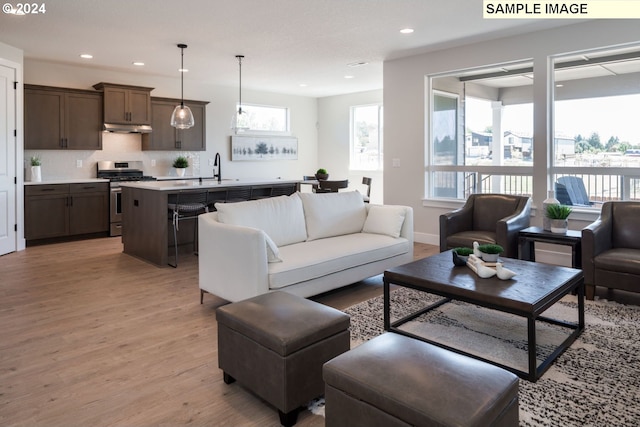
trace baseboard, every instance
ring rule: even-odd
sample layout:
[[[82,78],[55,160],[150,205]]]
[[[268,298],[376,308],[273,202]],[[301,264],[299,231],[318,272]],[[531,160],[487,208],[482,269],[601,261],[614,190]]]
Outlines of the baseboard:
[[[435,235],[426,233],[414,232],[414,242],[432,245],[439,246],[439,235]]]

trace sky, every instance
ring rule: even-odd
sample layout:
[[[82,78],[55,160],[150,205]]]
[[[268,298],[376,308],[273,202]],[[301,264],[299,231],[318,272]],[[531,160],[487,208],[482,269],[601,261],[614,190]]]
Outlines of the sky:
[[[603,144],[612,136],[617,136],[621,142],[627,142],[640,145],[640,127],[638,123],[640,108],[640,95],[628,95],[624,96],[593,98],[579,100],[557,101],[555,107],[555,132],[557,136],[574,137],[579,134],[587,138],[594,132],[598,133]],[[508,106],[503,111],[503,130],[509,130],[527,135],[533,135],[533,116],[531,103],[517,106]],[[466,102],[467,114],[467,128],[478,131],[484,131],[486,127],[490,127],[492,121],[491,110],[489,102],[476,99],[468,98]]]

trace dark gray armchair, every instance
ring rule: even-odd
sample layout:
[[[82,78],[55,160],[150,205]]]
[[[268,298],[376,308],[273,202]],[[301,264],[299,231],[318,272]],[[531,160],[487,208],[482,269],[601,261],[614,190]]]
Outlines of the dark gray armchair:
[[[505,251],[502,256],[513,258],[518,258],[518,235],[520,230],[529,227],[530,222],[531,201],[530,197],[498,194],[471,194],[462,208],[440,216],[440,252],[457,247],[472,247],[474,240],[481,244],[493,243],[501,245]]]
[[[582,265],[585,281],[585,291],[587,299],[594,299],[595,286],[601,286],[635,292],[640,292],[640,202],[624,201],[604,202],[599,219],[582,230]]]

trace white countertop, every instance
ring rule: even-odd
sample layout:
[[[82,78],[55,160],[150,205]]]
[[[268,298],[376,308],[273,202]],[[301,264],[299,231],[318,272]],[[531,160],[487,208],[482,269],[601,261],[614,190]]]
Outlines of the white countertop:
[[[40,185],[63,184],[86,183],[109,183],[109,179],[95,178],[75,178],[67,179],[62,178],[58,179],[54,179],[44,180],[39,182],[25,181],[23,185]]]
[[[209,179],[205,179],[201,182],[197,179],[192,179],[189,178],[180,180],[166,180],[148,181],[126,182],[119,183],[121,187],[127,187],[159,191],[174,191],[194,189],[222,188],[227,187],[257,185],[290,184],[299,183],[301,180],[291,180],[273,179],[269,180],[247,179],[240,180],[236,179],[224,179],[219,184],[217,180]]]

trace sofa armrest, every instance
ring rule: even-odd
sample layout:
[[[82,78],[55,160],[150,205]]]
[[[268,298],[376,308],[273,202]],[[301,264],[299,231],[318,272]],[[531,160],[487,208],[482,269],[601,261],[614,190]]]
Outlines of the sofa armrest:
[[[269,292],[268,279],[268,266],[265,236],[264,231],[253,228],[220,223],[217,219],[217,213],[201,214],[198,219],[199,263],[199,285],[200,289],[230,301],[234,302]]]

